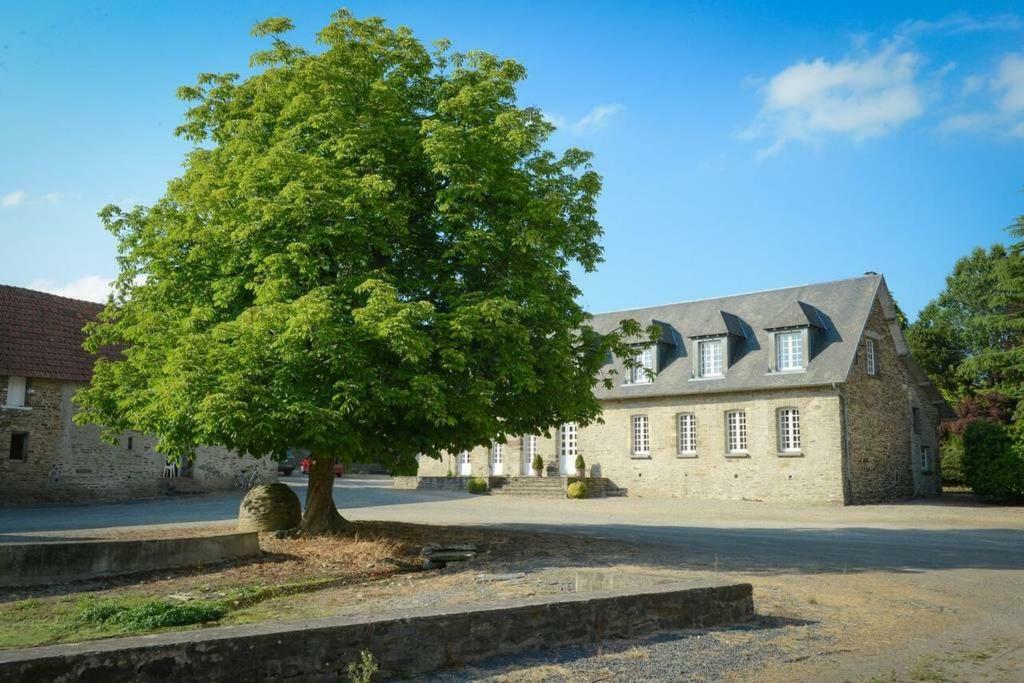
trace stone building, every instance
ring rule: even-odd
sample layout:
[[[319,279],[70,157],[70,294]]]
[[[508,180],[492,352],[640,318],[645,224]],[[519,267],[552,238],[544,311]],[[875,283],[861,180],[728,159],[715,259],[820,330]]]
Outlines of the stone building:
[[[76,426],[71,419],[76,409],[71,397],[90,380],[93,358],[82,349],[83,327],[102,309],[100,305],[9,286],[0,286],[0,504],[19,504],[47,501],[74,501],[146,497],[170,490],[192,491],[230,488],[238,471],[256,468],[267,481],[277,476],[275,462],[239,456],[222,448],[198,446],[194,461],[180,468],[171,465],[154,449],[155,438],[136,432],[125,433],[114,446],[101,440],[97,426]]]
[[[615,368],[615,387],[594,389],[603,405],[603,422],[582,427],[564,424],[551,435],[528,436],[436,459],[420,457],[420,476],[471,475],[532,476],[530,461],[538,452],[552,470],[573,474],[577,454],[584,456],[588,475],[604,477],[635,495],[857,504],[936,495],[941,491],[938,455],[938,422],[949,407],[908,352],[892,297],[882,276],[869,274],[847,280],[596,315],[592,323],[598,331],[612,330],[625,318],[662,328],[657,344],[636,344],[636,358],[648,371],[625,372],[620,360],[610,358],[605,371]]]

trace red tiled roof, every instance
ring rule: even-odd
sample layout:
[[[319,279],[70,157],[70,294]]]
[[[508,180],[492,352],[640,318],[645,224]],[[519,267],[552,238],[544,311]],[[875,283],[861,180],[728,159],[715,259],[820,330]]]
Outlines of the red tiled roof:
[[[13,375],[40,378],[87,381],[91,378],[94,358],[81,347],[85,336],[82,329],[86,323],[94,320],[103,307],[101,304],[62,297],[42,292],[16,287],[0,285],[0,375]]]

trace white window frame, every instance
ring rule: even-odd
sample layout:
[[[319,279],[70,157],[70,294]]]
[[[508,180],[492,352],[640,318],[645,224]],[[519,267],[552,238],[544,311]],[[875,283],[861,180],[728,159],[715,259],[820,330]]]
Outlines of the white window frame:
[[[631,423],[632,425],[632,452],[633,456],[646,457],[650,456],[650,420],[648,415],[644,414],[632,415]]]
[[[804,370],[804,353],[803,332],[799,330],[789,330],[775,333],[776,365],[776,370],[780,372],[789,372]]]
[[[537,435],[526,435],[522,437],[522,451],[524,458],[527,458],[532,467],[532,461],[537,452]]]
[[[563,458],[575,458],[578,453],[577,428],[577,424],[573,422],[562,424],[559,429],[559,455]]]
[[[11,408],[25,408],[28,394],[28,381],[27,377],[11,375],[8,380],[4,406]]]
[[[696,414],[691,412],[677,413],[677,455],[689,456],[696,455],[697,449]]]
[[[648,384],[653,381],[652,376],[656,371],[654,362],[655,352],[653,345],[649,345],[642,348],[636,349],[632,356],[637,365],[629,369],[626,379],[626,384]]]
[[[931,446],[924,444],[919,445],[921,470],[925,473],[928,473],[932,472],[932,461]]]
[[[726,452],[729,454],[748,454],[747,426],[747,418],[745,410],[731,410],[726,412]]]
[[[503,448],[504,444],[496,442],[491,445],[491,460],[492,464],[503,464],[503,459],[504,453]]]
[[[698,376],[701,378],[717,378],[724,377],[726,362],[726,341],[723,337],[722,338],[708,339],[698,340],[697,344],[698,358]],[[718,348],[717,354],[705,355],[705,349]],[[708,364],[710,360],[713,368],[717,363],[717,371],[713,372],[709,371]]]
[[[865,346],[865,366],[867,374],[871,376],[877,376],[877,365],[876,342],[874,338],[868,337],[867,336]]]
[[[777,421],[779,452],[786,454],[801,453],[801,426],[799,409],[792,407],[785,407],[778,410],[778,417]]]

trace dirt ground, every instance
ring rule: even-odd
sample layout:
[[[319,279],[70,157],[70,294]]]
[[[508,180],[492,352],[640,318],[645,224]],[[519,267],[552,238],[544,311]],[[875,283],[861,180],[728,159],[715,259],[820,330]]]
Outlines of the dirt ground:
[[[553,681],[644,680],[827,681],[1024,681],[1024,580],[1018,570],[956,569],[934,572],[901,571],[825,572],[736,572],[692,562],[682,549],[576,536],[359,521],[348,535],[332,540],[288,540],[262,535],[263,555],[258,561],[0,593],[0,630],[15,634],[3,642],[7,647],[78,639],[82,634],[46,631],[45,620],[73,607],[67,597],[197,600],[230,599],[241,590],[262,590],[262,599],[238,605],[217,625],[399,610],[415,607],[495,602],[516,597],[601,589],[610,580],[643,584],[700,579],[753,583],[757,618],[748,624],[708,631],[663,634],[635,643],[611,643],[530,653],[516,659],[481,662],[463,669],[436,673],[435,680]],[[476,543],[480,552],[475,560],[441,570],[419,571],[418,554],[424,543]],[[103,532],[104,538],[181,535],[182,528]],[[980,585],[1005,585],[1001,600],[978,599]],[[223,533],[228,526],[190,527],[186,533]],[[26,614],[39,621],[34,629],[24,629]],[[33,642],[18,641],[18,630]],[[97,632],[90,637],[118,634]]]

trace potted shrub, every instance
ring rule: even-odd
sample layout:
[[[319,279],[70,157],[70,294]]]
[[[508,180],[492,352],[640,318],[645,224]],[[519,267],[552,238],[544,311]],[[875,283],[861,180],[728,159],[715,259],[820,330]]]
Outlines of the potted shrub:
[[[537,477],[541,476],[544,468],[544,463],[542,458],[539,454],[535,454],[532,461],[532,469]]]
[[[581,478],[585,476],[586,467],[584,459],[582,455],[578,454],[575,460],[575,465],[576,475]]]
[[[488,483],[486,478],[480,477],[473,477],[468,480],[467,485],[467,492],[473,494],[482,494],[488,492]]]

